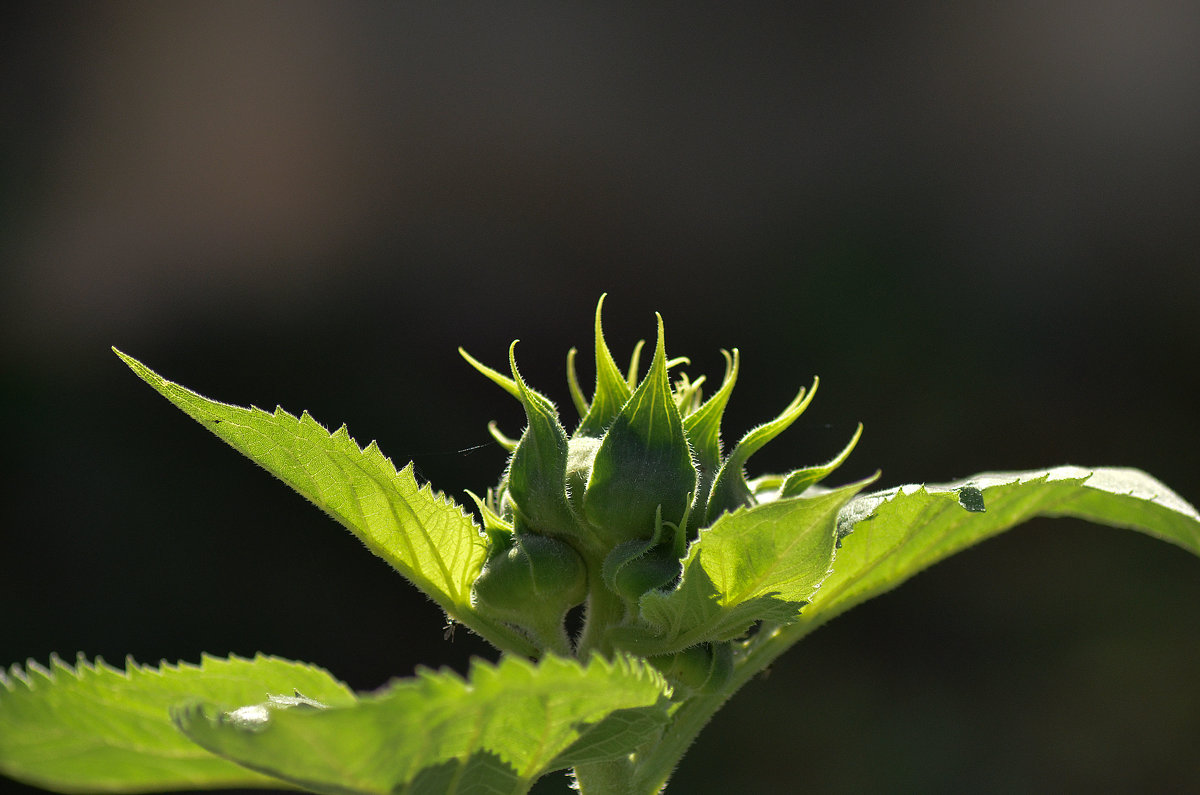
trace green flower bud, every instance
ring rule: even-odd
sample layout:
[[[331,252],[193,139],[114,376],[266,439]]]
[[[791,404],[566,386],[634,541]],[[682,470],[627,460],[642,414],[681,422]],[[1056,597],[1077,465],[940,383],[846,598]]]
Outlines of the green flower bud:
[[[655,544],[637,539],[620,544],[604,560],[602,575],[607,586],[618,595],[635,611],[639,599],[649,591],[670,585],[681,574],[681,564],[672,543]]]
[[[654,534],[656,513],[673,522],[679,522],[690,508],[691,498],[696,492],[697,472],[678,408],[673,398],[668,377],[662,319],[659,315],[656,353],[648,374],[621,409],[604,435],[594,458],[583,502],[586,521],[609,548],[631,539],[648,539]]]
[[[498,548],[484,566],[473,586],[473,602],[482,613],[525,629],[540,646],[560,651],[565,647],[569,649],[563,624],[567,611],[584,601],[587,593],[587,577],[585,563],[570,545],[557,539],[528,534],[515,534],[508,548]]]
[[[549,400],[526,385],[515,365],[515,341],[510,347],[509,356],[512,379],[478,362],[460,349],[460,353],[478,370],[518,399],[525,409],[528,425],[514,449],[504,480],[503,499],[515,511],[514,526],[521,532],[565,539],[574,539],[585,533],[568,502],[567,472],[569,440],[559,421],[557,411]]]
[[[705,401],[702,395],[703,376],[693,380],[680,371],[673,384],[669,372],[687,358],[666,358],[663,322],[659,315],[654,358],[642,381],[636,380],[643,342],[635,346],[626,374],[619,369],[605,341],[602,326],[603,295],[594,315],[596,386],[590,401],[584,396],[575,367],[575,348],[567,356],[568,389],[581,419],[573,434],[567,434],[551,401],[525,384],[516,366],[514,342],[509,351],[510,377],[480,363],[459,349],[470,364],[517,399],[524,409],[528,425],[517,441],[488,426],[494,438],[512,454],[500,483],[479,505],[484,530],[495,553],[481,577],[480,598],[506,611],[488,578],[506,582],[511,575],[498,576],[500,554],[530,555],[534,538],[558,539],[583,561],[582,568],[598,572],[605,586],[625,603],[627,618],[636,619],[639,600],[647,591],[667,587],[676,579],[688,545],[723,514],[742,507],[805,493],[845,461],[858,436],[836,457],[825,464],[749,480],[744,469],[751,456],[793,423],[807,407],[817,387],[801,391],[777,418],[746,433],[727,456],[722,452],[721,421],[739,373],[738,351],[725,352],[725,377],[719,389]],[[554,615],[534,623],[561,624],[558,603],[546,610]],[[512,604],[513,614],[526,612],[529,602],[519,599]]]
[[[674,654],[651,657],[647,660],[662,672],[674,687],[707,693],[714,693],[720,690],[728,681],[732,673],[733,664],[731,643],[727,641],[719,643],[707,643],[687,648]]]

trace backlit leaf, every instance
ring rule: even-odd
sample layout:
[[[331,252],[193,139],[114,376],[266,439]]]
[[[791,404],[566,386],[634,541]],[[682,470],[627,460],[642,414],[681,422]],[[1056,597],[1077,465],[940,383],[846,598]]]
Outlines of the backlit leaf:
[[[506,650],[527,654],[534,652],[529,642],[509,629],[478,615],[470,606],[470,589],[486,558],[486,544],[475,521],[450,499],[416,482],[411,463],[398,471],[373,441],[362,449],[350,436],[344,425],[332,434],[306,412],[297,417],[277,407],[272,414],[255,407],[244,408],[214,401],[159,376],[137,360],[116,351],[135,373],[176,406],[240,452],[268,470],[353,532],[365,545],[438,603],[449,616]]]
[[[31,662],[23,669],[14,666],[7,676],[0,675],[0,774],[60,792],[161,792],[170,790],[283,786],[278,780],[245,769],[196,746],[172,724],[168,709],[182,701],[199,698],[234,704],[263,701],[273,694],[290,697],[297,693],[330,706],[352,704],[355,697],[346,687],[320,668],[272,657],[218,659],[205,656],[199,665],[144,667],[130,661],[123,672],[98,660],[94,665],[81,658],[74,668],[53,657],[48,669]]]
[[[843,508],[838,525],[844,537],[830,576],[805,613],[806,621],[824,621],[894,586],[950,555],[1036,516],[1071,516],[1111,526],[1137,530],[1200,554],[1200,517],[1194,508],[1163,484],[1140,470],[1120,468],[1087,469],[1064,465],[1050,470],[980,474],[959,483],[904,486],[858,497]]]
[[[174,710],[175,721],[189,737],[215,753],[321,793],[425,793],[441,795],[460,793],[523,793],[544,773],[586,760],[608,759],[630,753],[665,716],[664,682],[650,666],[622,656],[611,663],[596,657],[588,664],[551,656],[536,664],[509,656],[496,665],[476,661],[466,680],[451,672],[422,671],[414,678],[397,681],[375,694],[361,696],[357,703],[320,710],[276,710],[260,714],[260,720],[250,726],[236,719],[231,703],[197,702]],[[624,725],[638,729],[627,735],[615,731]],[[618,710],[624,710],[607,727],[604,720]]]

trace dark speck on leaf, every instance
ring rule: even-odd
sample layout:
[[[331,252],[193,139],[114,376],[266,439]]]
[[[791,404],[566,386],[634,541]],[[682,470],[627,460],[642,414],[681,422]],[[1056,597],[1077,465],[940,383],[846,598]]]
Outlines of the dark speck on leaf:
[[[958,500],[961,507],[967,511],[981,513],[986,511],[982,492],[978,487],[968,485],[958,489]]]

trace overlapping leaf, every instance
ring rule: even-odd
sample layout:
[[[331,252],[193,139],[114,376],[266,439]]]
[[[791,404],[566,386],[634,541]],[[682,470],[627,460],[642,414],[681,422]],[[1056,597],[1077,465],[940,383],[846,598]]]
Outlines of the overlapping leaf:
[[[646,656],[674,652],[703,641],[734,639],[758,620],[786,623],[795,620],[828,575],[837,537],[835,520],[840,509],[866,484],[857,483],[819,495],[778,500],[722,516],[712,527],[701,531],[684,561],[684,572],[678,587],[668,592],[652,591],[641,598],[640,611],[644,626],[617,631],[619,645]]]
[[[331,434],[305,411],[299,418],[278,407],[272,414],[254,407],[244,408],[213,401],[165,379],[131,357],[116,351],[135,373],[193,419],[276,476],[352,531],[365,545],[438,603],[448,614],[502,648],[530,655],[534,650],[520,635],[475,613],[470,606],[470,589],[486,558],[486,548],[476,523],[456,504],[427,485],[418,486],[410,464],[398,471],[374,442],[361,449],[343,426]]]
[[[959,551],[1036,516],[1072,516],[1111,526],[1136,530],[1180,546],[1200,556],[1200,517],[1194,508],[1158,480],[1136,469],[1060,467],[1047,470],[981,474],[961,482],[924,486],[910,485],[858,497],[845,506],[838,521],[841,534],[849,534],[838,551],[833,572],[804,614],[807,622],[821,622],[897,585],[923,569]]]
[[[650,737],[666,719],[665,685],[650,666],[621,656],[612,663],[596,657],[587,665],[552,656],[536,664],[508,656],[497,665],[476,662],[467,680],[448,672],[424,672],[350,705],[322,710],[258,710],[249,722],[243,709],[230,713],[228,703],[193,703],[174,710],[175,721],[188,736],[213,752],[318,792],[357,793],[523,793],[545,772],[585,762],[625,755]]]
[[[14,666],[7,677],[0,674],[0,772],[13,778],[61,792],[161,792],[170,790],[240,787],[279,787],[282,782],[250,771],[214,755],[188,740],[171,722],[168,709],[183,700],[197,697],[233,704],[263,701],[270,695],[293,696],[294,692],[329,705],[353,704],[354,694],[320,668],[271,657],[217,659],[205,656],[199,665],[144,667],[130,661],[124,673],[98,660],[94,665],[81,658],[74,668],[54,657],[48,669],[31,663],[24,670]]]

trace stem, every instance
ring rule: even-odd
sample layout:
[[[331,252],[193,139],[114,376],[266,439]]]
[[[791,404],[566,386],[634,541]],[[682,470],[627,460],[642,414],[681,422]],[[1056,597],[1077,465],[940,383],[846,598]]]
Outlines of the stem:
[[[602,563],[598,561],[589,561],[587,576],[589,589],[586,614],[576,653],[577,659],[584,660],[594,651],[607,657],[612,655],[613,649],[607,637],[607,630],[621,622],[624,617],[625,607],[620,597],[609,589],[603,581],[601,570]]]
[[[638,760],[635,778],[636,792],[648,795],[660,792],[666,785],[669,778],[700,731],[738,688],[734,687],[717,694],[693,696],[683,703],[675,712],[667,729],[653,750]]]
[[[802,618],[797,623],[763,632],[747,641],[738,652],[730,681],[719,692],[712,694],[697,694],[687,699],[676,709],[664,734],[651,751],[638,758],[634,782],[638,793],[655,793],[661,790],[699,733],[733,694],[799,640],[825,622],[827,618],[823,616],[815,621],[806,621]]]

